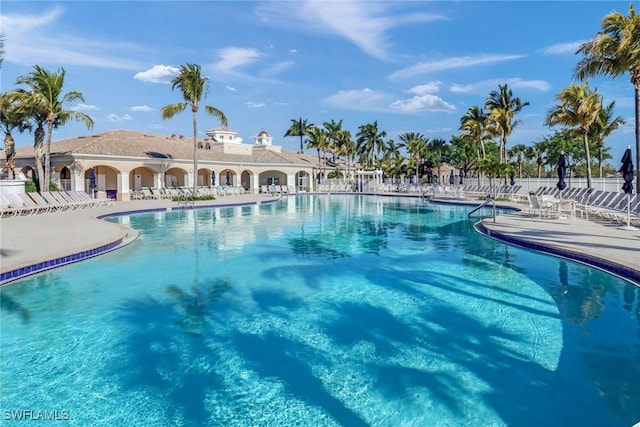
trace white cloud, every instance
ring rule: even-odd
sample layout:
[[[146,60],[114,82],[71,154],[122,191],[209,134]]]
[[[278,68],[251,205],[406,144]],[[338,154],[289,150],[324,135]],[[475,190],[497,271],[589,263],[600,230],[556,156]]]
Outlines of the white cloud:
[[[428,22],[445,19],[442,15],[424,13],[420,12],[401,15],[393,13],[393,8],[398,6],[392,3],[346,0],[336,1],[313,0],[304,2],[287,2],[284,8],[280,2],[269,2],[261,4],[256,10],[256,14],[264,22],[277,26],[284,26],[302,31],[314,31],[335,34],[346,39],[370,56],[381,59],[387,59],[392,44],[387,34],[393,28],[416,22]]]
[[[389,106],[392,110],[408,113],[428,112],[449,112],[457,110],[454,105],[446,102],[441,98],[437,96],[429,94],[424,94],[426,95],[415,96],[409,99],[403,100],[397,100],[391,103]]]
[[[564,43],[560,43],[554,44],[544,48],[540,49],[540,53],[547,55],[558,55],[571,54],[571,55],[575,54],[579,46],[588,40],[582,40],[580,41],[570,42]]]
[[[261,76],[271,78],[277,75],[290,68],[294,65],[294,61],[281,61],[263,69],[260,74]]]
[[[94,105],[89,105],[82,103],[79,104],[70,108],[71,110],[76,111],[95,111],[101,109]]]
[[[457,57],[448,58],[439,60],[419,62],[409,67],[393,72],[388,78],[395,79],[411,77],[418,75],[453,69],[466,68],[481,65],[487,65],[502,62],[520,59],[525,57],[525,55],[489,55]]]
[[[132,117],[130,115],[126,114],[122,116],[118,116],[118,115],[112,113],[107,116],[107,120],[111,122],[119,122],[128,121],[132,120]]]
[[[289,52],[293,54],[298,53],[298,50],[294,48],[290,49]]]
[[[263,55],[255,49],[251,48],[232,47],[229,47],[218,50],[218,61],[213,64],[213,66],[218,72],[233,73],[236,69],[252,63],[260,59]]]
[[[414,86],[407,91],[416,95],[422,95],[434,93],[438,92],[440,88],[441,82],[439,81],[434,81],[425,84]]]
[[[262,108],[266,107],[266,104],[263,102],[259,102],[249,101],[244,104],[249,108]]]
[[[136,73],[133,78],[135,79],[147,82],[156,83],[170,83],[173,78],[179,74],[180,69],[176,67],[165,65],[154,65],[153,67],[145,71]]]
[[[524,80],[520,78],[512,78],[508,79],[492,79],[466,84],[452,84],[449,89],[453,93],[470,93],[485,94],[492,90],[496,90],[499,85],[507,84],[511,89],[533,89],[541,92],[545,92],[551,89],[552,85],[547,82],[542,80]]]
[[[132,106],[131,109],[133,111],[139,112],[143,112],[154,111],[154,109],[146,105],[142,105],[140,106]]]
[[[383,105],[388,99],[387,95],[367,88],[360,90],[350,90],[340,91],[337,93],[326,98],[325,101],[332,106],[351,110],[366,111],[383,111],[384,109]]]
[[[6,38],[5,47],[5,61],[27,65],[38,64],[42,66],[65,64],[65,67],[72,66],[85,66],[116,69],[135,69],[141,66],[137,61],[124,57],[122,53],[133,52],[139,53],[142,47],[133,43],[114,41],[105,41],[74,36],[70,36],[59,31],[55,26],[64,14],[64,9],[58,6],[37,15],[29,14],[0,14],[0,27]]]
[[[236,88],[229,85],[226,85],[226,89],[229,91],[235,92],[237,90]]]

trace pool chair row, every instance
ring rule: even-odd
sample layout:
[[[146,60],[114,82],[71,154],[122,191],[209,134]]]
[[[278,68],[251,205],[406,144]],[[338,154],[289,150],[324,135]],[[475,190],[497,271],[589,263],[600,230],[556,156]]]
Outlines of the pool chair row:
[[[132,200],[148,200],[153,199],[157,200],[162,199],[172,200],[175,198],[189,198],[193,197],[193,189],[185,187],[168,187],[162,188],[144,187],[140,189],[130,191],[130,196]],[[244,194],[248,191],[241,187],[225,186],[213,186],[211,187],[198,187],[196,196],[206,196],[221,197],[231,195],[237,195]]]
[[[333,183],[329,184],[320,184],[318,187],[318,192],[353,192],[353,185],[349,183]]]
[[[284,185],[261,185],[260,189],[260,193],[265,194],[285,194],[290,193],[290,190],[288,186]]]
[[[45,213],[60,212],[102,206],[114,203],[107,199],[94,199],[87,193],[80,191],[51,191],[49,192],[41,192],[0,194],[1,198],[0,212],[2,217],[31,215]]]

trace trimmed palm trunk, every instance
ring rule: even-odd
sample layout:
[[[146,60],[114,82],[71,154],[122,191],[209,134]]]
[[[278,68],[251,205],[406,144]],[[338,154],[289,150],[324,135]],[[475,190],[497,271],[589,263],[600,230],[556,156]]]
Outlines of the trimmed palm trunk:
[[[11,180],[15,179],[15,142],[11,134],[7,133],[5,136],[4,145],[5,149],[6,161],[6,165],[8,172],[8,179]]]
[[[45,133],[43,128],[41,124],[39,124],[34,133],[34,154],[36,166],[36,170],[38,181],[39,192],[48,191],[48,186],[46,189],[43,187],[45,179],[45,175],[44,164],[43,160],[45,156],[45,144],[44,146]]]

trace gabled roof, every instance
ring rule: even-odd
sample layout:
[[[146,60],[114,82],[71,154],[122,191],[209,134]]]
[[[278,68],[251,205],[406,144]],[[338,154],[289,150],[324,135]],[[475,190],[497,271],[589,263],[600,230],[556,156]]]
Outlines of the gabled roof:
[[[193,139],[187,136],[179,137],[125,130],[115,130],[101,133],[56,141],[51,143],[51,156],[79,154],[142,158],[166,158],[180,160],[191,160],[193,156]],[[198,149],[198,158],[201,160],[242,163],[249,163],[298,164],[307,166],[319,164],[316,156],[301,154],[283,148],[280,153],[263,148],[250,150],[252,154],[241,154],[225,153],[221,144],[217,144],[207,139],[199,139],[204,148]],[[16,151],[16,157],[33,157],[33,147],[18,147]]]

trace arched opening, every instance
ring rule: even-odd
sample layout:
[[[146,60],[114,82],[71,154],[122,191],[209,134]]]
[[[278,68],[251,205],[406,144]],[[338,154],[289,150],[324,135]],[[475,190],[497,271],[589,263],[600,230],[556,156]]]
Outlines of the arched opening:
[[[92,169],[95,182],[95,186],[94,190],[98,192],[104,192],[106,198],[117,200],[118,186],[117,179],[119,171],[110,166],[104,165],[97,165],[84,171],[84,189],[87,193],[91,193],[92,179]]]
[[[251,191],[252,179],[253,174],[251,171],[245,170],[241,172],[240,177],[240,184],[246,192],[247,191]]]
[[[173,188],[176,187],[186,187],[187,171],[181,168],[174,167],[169,169],[165,172],[164,179],[164,183],[165,187]]]
[[[220,181],[219,185],[228,186],[234,186],[234,185],[236,174],[233,170],[229,169],[225,169],[220,172],[219,177],[220,177]]]
[[[297,192],[308,192],[312,191],[312,179],[309,173],[305,171],[298,171],[295,176],[296,182],[296,186]]]
[[[129,185],[131,190],[138,191],[145,187],[156,187],[154,180],[154,171],[146,167],[135,167],[129,174]]]
[[[281,192],[281,187],[283,186],[288,187],[287,175],[281,171],[275,170],[269,170],[259,174],[260,193],[273,192]]]

